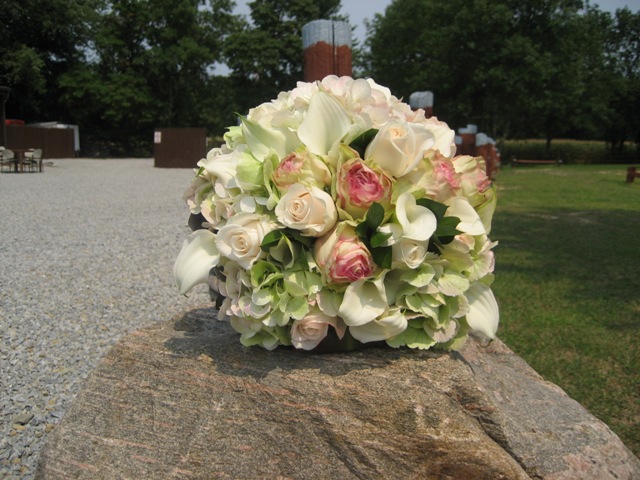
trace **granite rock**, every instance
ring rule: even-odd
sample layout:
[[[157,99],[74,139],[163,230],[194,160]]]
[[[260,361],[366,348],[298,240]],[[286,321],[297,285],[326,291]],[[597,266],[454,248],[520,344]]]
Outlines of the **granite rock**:
[[[472,337],[459,352],[439,353],[387,348],[370,348],[348,353],[318,355],[282,348],[272,352],[240,346],[237,334],[225,323],[215,321],[215,310],[204,308],[191,311],[168,322],[134,332],[116,344],[92,374],[57,428],[49,434],[35,477],[41,479],[183,478],[188,479],[380,479],[384,478],[447,479],[640,479],[640,462],[612,431],[556,386],[543,379],[498,339],[488,344]]]

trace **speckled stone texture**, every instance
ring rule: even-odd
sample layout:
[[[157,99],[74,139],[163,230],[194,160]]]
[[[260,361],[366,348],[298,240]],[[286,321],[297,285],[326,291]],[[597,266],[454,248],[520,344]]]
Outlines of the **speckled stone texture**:
[[[236,335],[226,323],[216,322],[213,308],[194,309],[167,322],[133,332],[116,344],[92,374],[58,427],[48,437],[35,478],[43,479],[179,478],[184,479],[389,479],[640,479],[640,462],[621,442],[616,435],[557,387],[545,381],[497,339],[489,345],[472,338],[459,353],[440,353],[374,348],[349,353],[316,355],[282,348],[272,352],[240,346]]]

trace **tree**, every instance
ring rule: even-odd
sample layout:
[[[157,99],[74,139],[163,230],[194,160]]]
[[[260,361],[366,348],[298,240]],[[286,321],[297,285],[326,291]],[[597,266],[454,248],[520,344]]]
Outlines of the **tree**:
[[[640,155],[640,12],[632,13],[628,8],[616,10],[612,31],[607,48],[608,59],[612,77],[615,81],[615,88],[610,89],[610,105],[609,129],[607,133],[607,140],[611,143],[613,154],[622,154],[624,150],[624,144],[627,139],[636,142],[637,155]]]
[[[368,61],[370,73],[379,81],[388,85],[396,94],[406,97],[415,90],[430,90],[434,92],[436,114],[453,125],[478,124],[484,131],[497,138],[512,136],[543,135],[550,141],[557,136],[586,129],[585,120],[593,111],[595,104],[589,96],[594,86],[592,73],[602,65],[602,35],[595,35],[596,18],[585,20],[582,1],[577,0],[451,0],[444,2],[433,0],[395,0],[382,15],[377,15],[369,26],[367,43],[370,50]]]
[[[3,0],[0,28],[0,84],[10,86],[11,93],[6,106],[8,116],[28,121],[47,120],[68,120],[68,115],[64,104],[60,102],[60,92],[57,80],[61,73],[83,62],[84,52],[89,40],[90,25],[95,12],[101,4],[101,0],[34,0],[27,2],[20,0]]]
[[[318,19],[339,19],[335,16],[340,8],[340,0],[255,0],[250,3],[252,24],[245,22],[242,28],[230,35],[226,42],[224,59],[238,88],[241,111],[273,98],[281,91],[293,88],[303,77],[303,64],[302,27],[308,22]]]
[[[63,77],[62,82],[65,88],[65,101],[74,107],[74,113],[90,131],[99,154],[149,154],[153,129],[157,127],[185,127],[206,125],[209,115],[205,108],[214,63],[221,58],[222,42],[227,31],[233,26],[235,19],[231,14],[233,3],[229,0],[112,0],[102,14],[94,32],[93,61],[68,72]]]

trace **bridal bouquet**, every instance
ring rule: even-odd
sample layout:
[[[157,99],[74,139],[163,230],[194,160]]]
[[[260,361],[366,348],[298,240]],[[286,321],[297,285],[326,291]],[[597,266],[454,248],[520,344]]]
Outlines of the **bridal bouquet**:
[[[270,350],[281,344],[311,351],[325,341],[385,342],[393,347],[458,349],[471,328],[493,339],[498,323],[498,306],[490,288],[493,278],[495,243],[488,238],[496,197],[481,157],[455,156],[454,133],[446,124],[412,109],[372,80],[330,76],[319,82],[304,83],[253,109],[224,135],[225,144],[210,151],[202,161],[184,197],[198,226],[185,241],[173,271],[180,293],[187,293],[195,284],[208,283],[216,295],[220,320],[228,318],[244,346],[259,345]]]

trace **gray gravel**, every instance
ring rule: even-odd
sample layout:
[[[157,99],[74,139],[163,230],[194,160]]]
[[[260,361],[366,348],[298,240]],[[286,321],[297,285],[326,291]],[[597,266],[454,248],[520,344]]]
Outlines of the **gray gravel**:
[[[173,283],[172,266],[186,235],[188,211],[181,197],[193,174],[190,169],[154,169],[152,159],[95,160],[91,159],[61,159],[45,165],[44,173],[0,174],[0,407],[2,412],[0,446],[0,478],[33,479],[39,454],[49,432],[53,430],[82,386],[82,382],[114,343],[130,331],[169,319],[178,313],[210,302],[204,284],[186,297],[180,295]]]

